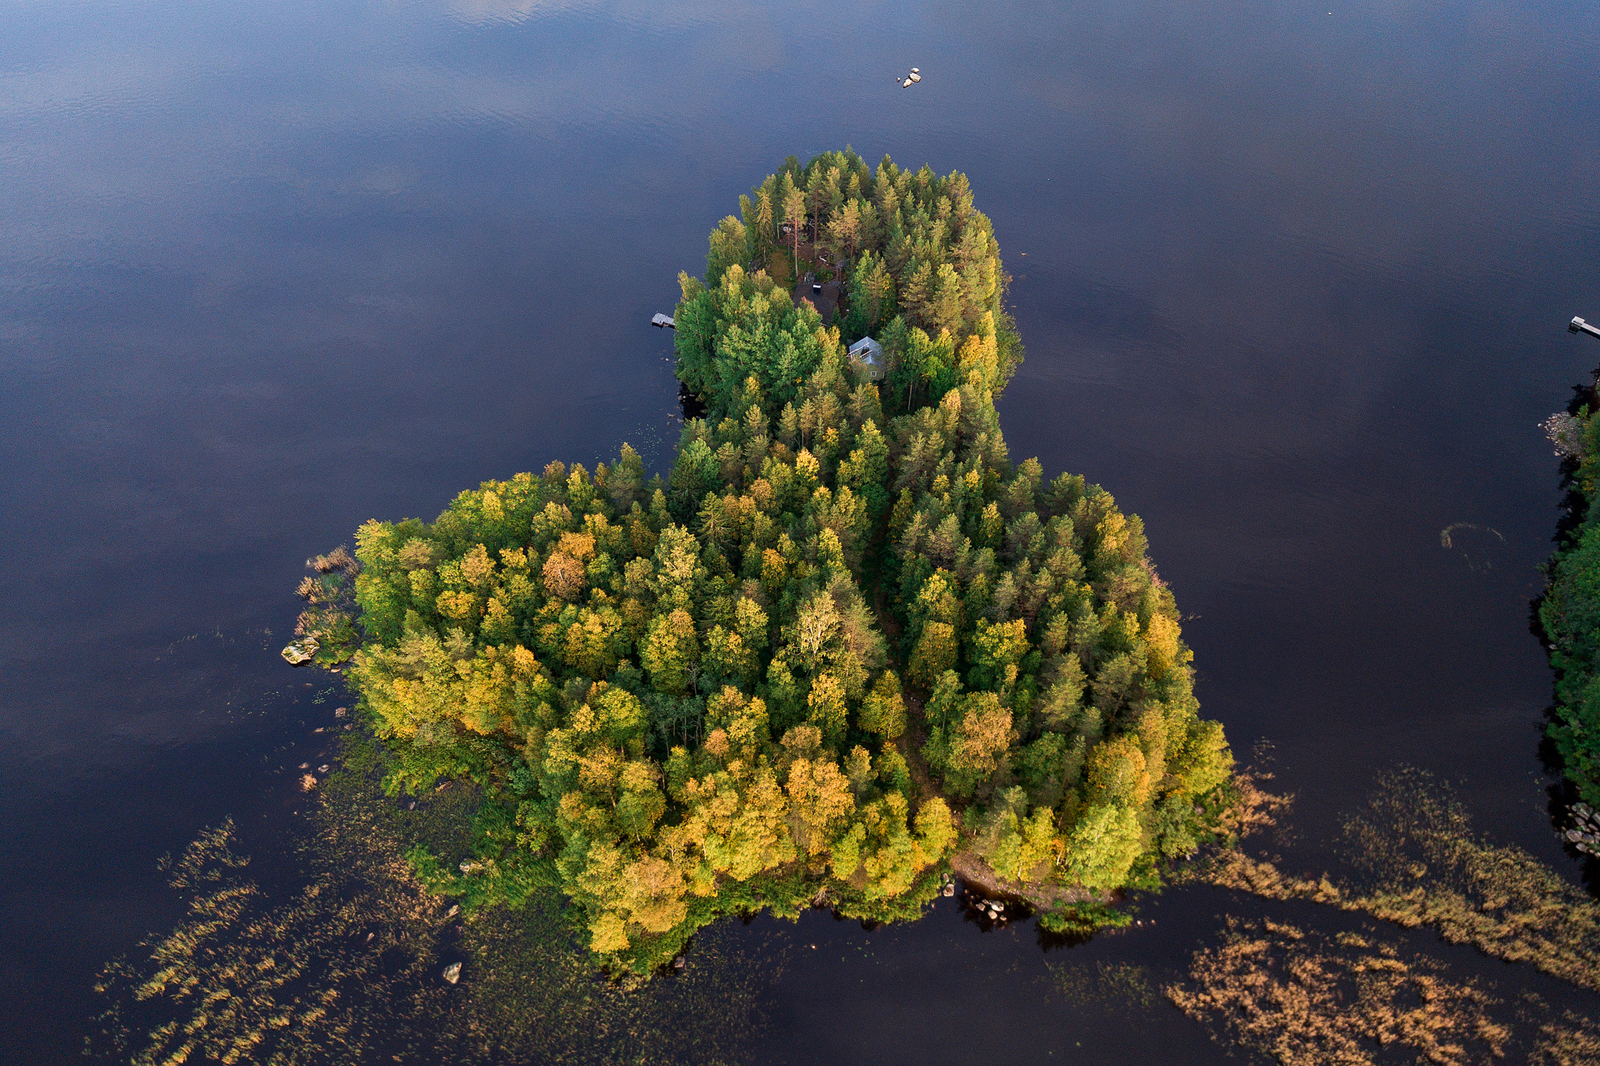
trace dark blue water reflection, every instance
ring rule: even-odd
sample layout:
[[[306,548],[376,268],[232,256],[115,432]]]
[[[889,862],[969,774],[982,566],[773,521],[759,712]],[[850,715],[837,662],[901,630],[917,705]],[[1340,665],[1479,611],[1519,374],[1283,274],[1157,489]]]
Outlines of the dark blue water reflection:
[[[5,660],[0,805],[0,1029],[14,1061],[75,1062],[96,965],[173,918],[153,861],[229,813],[266,836],[292,826],[283,744],[304,744],[314,694],[276,660],[303,560],[374,516],[435,515],[458,489],[562,457],[590,462],[628,439],[661,466],[676,435],[669,339],[645,323],[676,300],[676,271],[701,265],[706,231],[781,157],[840,146],[968,174],[1003,243],[1028,359],[1002,405],[1012,451],[1100,481],[1145,520],[1158,564],[1189,614],[1204,703],[1244,752],[1258,736],[1276,741],[1280,782],[1299,793],[1300,860],[1314,867],[1336,822],[1385,766],[1409,760],[1461,780],[1481,824],[1577,876],[1550,831],[1536,740],[1550,681],[1525,621],[1555,517],[1555,463],[1536,427],[1600,355],[1561,328],[1571,314],[1599,315],[1600,13],[1578,3],[1333,3],[652,4],[474,0],[432,3],[11,3],[0,5],[0,643]],[[871,938],[813,915],[792,937],[841,940],[789,972],[774,1019],[774,1047],[799,1062],[829,1054],[881,1061],[1105,1061],[1214,1054],[1174,1011],[1158,1027],[1088,1025],[1042,991],[1042,957],[1025,930],[980,936],[951,913]],[[1212,925],[1213,903],[1173,900],[1170,930],[1098,940],[1083,951],[1173,964]],[[903,91],[890,78],[915,63],[925,80]]]

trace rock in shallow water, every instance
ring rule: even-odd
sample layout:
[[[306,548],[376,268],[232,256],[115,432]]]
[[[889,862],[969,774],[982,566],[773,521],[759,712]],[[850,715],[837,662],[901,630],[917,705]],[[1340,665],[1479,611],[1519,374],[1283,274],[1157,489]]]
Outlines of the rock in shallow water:
[[[294,666],[299,666],[311,661],[320,646],[318,641],[313,637],[304,637],[290,642],[280,653],[284,660]]]

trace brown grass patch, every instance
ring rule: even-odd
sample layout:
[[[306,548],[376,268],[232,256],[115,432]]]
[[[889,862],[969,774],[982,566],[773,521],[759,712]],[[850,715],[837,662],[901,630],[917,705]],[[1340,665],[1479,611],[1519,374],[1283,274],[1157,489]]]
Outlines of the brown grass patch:
[[[1352,933],[1331,937],[1283,923],[1230,920],[1223,944],[1195,954],[1187,983],[1167,987],[1166,996],[1189,1016],[1209,1026],[1217,1037],[1269,1056],[1286,1066],[1368,1066],[1404,1053],[1415,1061],[1457,1066],[1502,1056],[1511,1031],[1490,1013],[1499,1002],[1473,982],[1450,981],[1437,963],[1424,959],[1405,960],[1395,948]]]
[[[1231,848],[1212,858],[1202,867],[1201,880],[1272,899],[1302,899],[1363,913],[1408,927],[1429,926],[1449,942],[1467,944],[1505,961],[1532,964],[1543,971],[1589,989],[1600,992],[1600,904],[1521,848],[1494,844],[1475,832],[1465,809],[1443,783],[1421,771],[1405,770],[1385,776],[1368,804],[1346,822],[1345,831],[1351,876],[1310,879],[1285,874],[1272,863]]]

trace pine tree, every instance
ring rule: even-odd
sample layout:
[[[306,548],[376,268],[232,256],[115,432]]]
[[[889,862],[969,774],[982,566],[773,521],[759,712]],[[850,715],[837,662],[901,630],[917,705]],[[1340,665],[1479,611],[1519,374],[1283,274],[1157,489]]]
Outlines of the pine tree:
[[[789,174],[785,171],[780,188],[780,194],[786,223],[792,227],[794,275],[798,280],[798,247],[801,229],[805,218],[805,193],[793,183]]]

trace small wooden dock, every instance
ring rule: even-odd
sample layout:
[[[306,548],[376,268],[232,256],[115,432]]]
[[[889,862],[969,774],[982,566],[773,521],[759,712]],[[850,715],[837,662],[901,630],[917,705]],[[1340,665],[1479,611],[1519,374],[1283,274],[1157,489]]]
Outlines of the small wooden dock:
[[[658,328],[671,328],[675,329],[675,323],[672,317],[661,313],[657,313],[652,317],[651,324]]]

